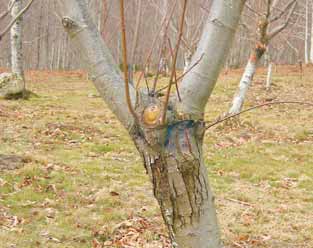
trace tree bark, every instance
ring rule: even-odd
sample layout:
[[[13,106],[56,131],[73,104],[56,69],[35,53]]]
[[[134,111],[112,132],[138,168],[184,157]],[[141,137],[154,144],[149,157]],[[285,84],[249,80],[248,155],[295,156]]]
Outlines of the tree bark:
[[[269,62],[267,75],[266,86],[266,90],[270,90],[272,82],[272,69],[273,65],[272,62]]]
[[[9,98],[12,96],[17,97],[18,95],[22,98],[25,86],[24,75],[23,63],[22,32],[22,16],[16,20],[16,21],[12,26],[10,31],[11,45],[11,75],[4,75],[4,77],[0,79],[0,97],[5,98]],[[16,18],[22,9],[22,0],[16,0],[11,10],[12,19]]]
[[[12,73],[16,74],[17,76],[22,78],[24,77],[23,62],[23,57],[22,36],[22,17],[15,22],[11,29],[11,45]],[[19,13],[22,9],[22,0],[15,0],[15,3],[12,9],[12,18],[15,18]]]
[[[310,12],[309,5],[309,0],[306,0],[306,4],[305,9],[306,13],[305,14],[305,57],[305,64],[308,64],[310,61],[310,57],[311,51],[310,53],[311,47],[311,30],[309,24]]]
[[[313,4],[311,1],[311,6],[308,6],[311,14],[311,30],[309,31],[310,33],[310,46],[311,44],[310,53],[310,63],[313,63],[313,51],[312,47],[313,41],[313,10],[312,12],[313,8]]]
[[[138,149],[144,158],[145,166],[153,184],[154,191],[154,195],[158,201],[162,214],[165,223],[168,228],[170,237],[174,247],[187,248],[218,248],[222,247],[219,228],[214,203],[214,198],[208,182],[208,173],[204,163],[202,148],[204,129],[202,122],[182,121],[169,126],[158,134],[153,131],[148,138],[143,139],[136,136],[134,139]],[[149,137],[161,137],[165,134],[164,146],[155,146]],[[143,141],[148,140],[148,145]]]
[[[67,0],[61,2],[66,15],[62,20],[63,25],[69,36],[73,46],[79,53],[86,65],[93,82],[109,107],[115,114],[128,131],[144,161],[145,167],[152,181],[155,196],[159,203],[163,218],[169,232],[173,247],[182,248],[222,248],[214,203],[214,199],[208,183],[208,175],[204,162],[202,147],[205,128],[202,120],[184,119],[176,110],[175,98],[171,99],[167,112],[167,118],[163,124],[163,101],[153,96],[148,96],[139,91],[135,100],[135,91],[130,85],[130,94],[138,119],[133,118],[127,107],[123,80],[120,72],[90,17],[88,12],[88,8],[85,0]],[[226,1],[215,0],[213,11],[208,26],[203,32],[208,34],[203,35],[201,48],[198,53],[213,51],[215,49],[207,47],[206,43],[219,47],[221,42],[224,49],[217,48],[217,52],[212,59],[218,59],[218,63],[209,61],[209,54],[206,59],[206,66],[214,65],[213,76],[209,76],[210,81],[205,83],[212,84],[217,75],[225,56],[226,40],[229,42],[234,34],[243,5],[244,1]],[[204,83],[197,80],[194,83],[204,88]],[[214,89],[211,84],[206,89]],[[195,88],[194,84],[190,82],[190,87]],[[203,63],[200,67],[204,70],[205,66]],[[217,40],[211,35],[218,35]],[[225,40],[222,35],[228,36]],[[185,84],[185,90],[189,92]],[[210,41],[212,38],[215,42]]]
[[[189,72],[184,78],[180,86],[180,90],[182,101],[178,110],[182,115],[191,117],[197,119],[202,119],[203,117],[204,109],[211,94],[214,88],[220,71],[223,65],[232,43],[245,1],[243,0],[238,0],[234,1],[230,0],[220,1],[217,0],[213,1],[209,16],[205,26],[197,49],[192,59],[191,64],[194,64],[202,58],[198,65]]]

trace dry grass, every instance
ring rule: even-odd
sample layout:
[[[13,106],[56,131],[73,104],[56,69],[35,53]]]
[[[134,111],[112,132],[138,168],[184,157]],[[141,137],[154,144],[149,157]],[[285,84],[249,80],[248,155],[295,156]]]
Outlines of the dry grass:
[[[22,168],[11,171],[2,171],[0,175],[0,247],[103,247],[122,247],[126,237],[131,247],[161,247],[167,244],[157,204],[153,198],[150,184],[134,146],[126,133],[96,93],[82,72],[65,73],[57,72],[28,72],[29,89],[39,96],[23,101],[0,101],[0,154],[19,156],[24,164]],[[217,197],[216,204],[226,247],[313,248],[313,143],[313,109],[288,105],[276,107],[269,107],[249,113],[241,118],[242,125],[235,127],[219,126],[207,132],[205,143],[205,152],[212,186]],[[265,73],[260,70],[248,98],[246,107],[272,100],[299,100],[312,101],[313,68],[307,68],[301,81],[295,67],[280,67],[274,75],[272,91],[266,92],[264,88]],[[221,75],[217,88],[209,103],[206,116],[208,120],[213,120],[227,109],[240,76],[240,70]]]

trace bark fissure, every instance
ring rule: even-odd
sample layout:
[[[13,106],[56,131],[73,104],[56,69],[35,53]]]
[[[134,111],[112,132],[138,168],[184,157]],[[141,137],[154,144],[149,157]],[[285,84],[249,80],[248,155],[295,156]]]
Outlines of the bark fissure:
[[[139,120],[134,119],[127,106],[124,88],[124,82],[120,71],[92,21],[88,13],[88,8],[85,0],[68,0],[59,2],[64,6],[67,15],[63,19],[63,26],[68,33],[72,43],[86,63],[91,79],[109,107],[127,129],[144,161],[145,167],[153,186],[153,193],[159,204],[164,221],[168,228],[173,247],[186,248],[222,248],[214,203],[214,198],[209,185],[207,169],[205,168],[202,148],[204,132],[204,126],[202,122],[204,108],[213,89],[234,35],[245,0],[234,1],[230,0],[214,0],[210,16],[207,20],[202,37],[191,63],[196,65],[184,78],[181,84],[182,102],[178,101],[174,97],[170,97],[168,106],[159,99],[138,91],[138,96],[134,88],[130,86],[130,97]],[[166,119],[162,118],[162,109],[166,111]]]
[[[161,130],[152,129],[137,132],[133,140],[148,140],[149,150],[153,155],[149,156],[150,160],[144,159],[147,173],[151,173],[151,180],[153,184],[154,196],[158,201],[164,221],[168,228],[170,236],[175,247],[191,248],[202,247],[208,248],[221,246],[218,228],[212,194],[207,185],[207,173],[203,163],[202,152],[203,130],[203,124],[200,122],[188,121],[181,121],[177,120],[166,128]],[[139,152],[142,153],[142,157],[147,157],[142,151],[147,151],[147,147],[143,148],[139,144],[147,143],[140,141],[137,145]],[[142,135],[149,133],[149,136],[142,137]],[[154,139],[159,136],[166,137]],[[156,139],[161,142],[155,142]],[[151,135],[154,131],[155,135]],[[152,137],[153,141],[149,141]],[[156,158],[151,160],[151,157]],[[163,132],[166,134],[159,134]]]

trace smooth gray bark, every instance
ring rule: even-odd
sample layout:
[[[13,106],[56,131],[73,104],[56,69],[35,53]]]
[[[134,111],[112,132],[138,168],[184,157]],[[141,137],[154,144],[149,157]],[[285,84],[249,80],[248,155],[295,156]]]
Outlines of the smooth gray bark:
[[[311,51],[310,53],[311,47],[311,32],[309,24],[309,18],[310,14],[309,5],[309,0],[306,0],[305,11],[306,9],[305,18],[305,52],[305,57],[304,55],[305,60],[305,64],[308,64],[310,61],[310,57]]]
[[[272,69],[273,65],[271,61],[268,66],[267,78],[266,83],[266,89],[269,90],[270,90],[272,82]]]
[[[23,57],[22,36],[22,17],[15,22],[15,23],[12,27],[10,32],[11,40],[11,53],[12,73],[13,73],[22,78],[24,77],[23,62]],[[12,18],[15,18],[19,13],[22,9],[22,0],[15,0],[15,2],[12,9]]]
[[[182,115],[192,117],[198,119],[202,119],[205,106],[213,90],[220,72],[232,43],[245,1],[243,0],[222,0],[224,1],[215,0],[212,4],[211,10],[196,51],[192,58],[191,65],[195,64],[202,57],[200,63],[187,74],[180,85],[180,89],[182,100],[179,110]]]
[[[124,89],[124,83],[121,72],[104,42],[89,14],[87,5],[85,0],[67,0],[65,1],[59,1],[65,14],[63,19],[63,23],[69,35],[72,46],[81,56],[85,65],[86,65],[91,79],[109,107],[126,128],[129,129],[133,126],[134,120],[127,108],[126,99]],[[135,91],[131,86],[130,93],[134,104],[135,102]]]
[[[24,90],[25,84],[24,80],[23,59],[22,34],[22,16],[15,21],[10,30],[11,48],[11,75],[3,74],[0,80],[0,98],[8,98],[14,95],[21,94]],[[22,0],[15,0],[15,1],[11,9],[11,14],[13,20],[18,16],[22,9]]]
[[[233,100],[232,105],[228,113],[230,115],[236,114],[240,112],[242,108],[247,92],[251,84],[256,71],[256,62],[252,62],[250,59],[244,71],[244,72],[240,81],[238,90]]]

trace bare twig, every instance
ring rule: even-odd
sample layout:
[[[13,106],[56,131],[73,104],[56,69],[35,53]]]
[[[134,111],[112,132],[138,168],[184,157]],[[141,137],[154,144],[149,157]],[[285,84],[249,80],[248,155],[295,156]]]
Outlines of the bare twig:
[[[313,107],[313,103],[297,101],[278,101],[280,102],[275,102],[267,103],[255,106],[242,111],[239,113],[231,115],[216,121],[208,125],[205,129],[208,129],[221,123],[233,118],[241,115],[241,114],[249,112],[253,110],[268,106],[276,105],[289,104],[306,105]]]
[[[246,2],[245,7],[253,13],[257,15],[257,16],[261,16],[261,14],[253,9],[248,3],[249,2]]]
[[[172,67],[171,75],[169,83],[169,86],[166,94],[164,106],[162,119],[162,123],[164,124],[166,120],[167,109],[169,101],[171,91],[171,87],[175,76],[176,70],[176,65],[178,54],[179,49],[181,41],[183,34],[184,23],[186,11],[187,9],[187,0],[184,0],[183,11],[181,19],[179,34],[178,39],[175,50],[173,62]]]
[[[15,3],[15,0],[11,1],[10,2],[7,10],[0,14],[0,20],[1,20],[7,16],[11,11]]]
[[[176,69],[175,71],[175,77],[174,81],[176,89],[177,95],[178,98],[181,103],[182,100],[180,94],[178,85],[177,74]],[[169,49],[170,47],[170,53],[173,60],[174,58],[174,51],[173,51],[171,42],[169,38],[168,37]]]
[[[176,81],[176,82],[178,86],[178,82],[184,78],[189,72],[199,64],[202,59],[204,55],[203,53],[200,58],[191,66],[190,67],[187,71],[177,78]],[[168,85],[158,90],[156,93],[157,94],[162,91],[168,88]]]
[[[149,65],[151,60],[152,55],[157,41],[162,30],[165,24],[168,26],[169,24],[169,20],[168,23],[167,25],[166,23],[167,19],[165,16],[164,18],[160,27],[160,28],[157,33],[154,39],[150,50],[146,59],[146,61],[143,69],[141,74],[140,75],[136,85],[136,87],[137,91],[139,87],[143,76],[144,76],[145,72],[144,71],[145,67]],[[170,13],[169,19],[170,21],[172,17],[176,6],[177,0],[176,0],[170,12]]]
[[[28,4],[19,12],[20,13],[16,15],[12,21],[11,19],[11,21],[4,29],[0,34],[0,41],[4,35],[8,32],[18,19],[20,19],[23,14],[29,9],[34,1],[35,0],[30,0]]]
[[[130,112],[137,121],[137,116],[133,108],[131,101],[129,86],[128,67],[127,50],[126,31],[125,19],[124,6],[124,0],[120,0],[120,5],[121,23],[122,39],[123,59],[123,68],[125,84],[125,92],[128,108]]]
[[[296,0],[291,0],[291,1],[287,3],[283,9],[279,11],[279,13],[271,18],[270,18],[269,22],[274,22],[280,19],[293,5],[294,3],[295,5]]]
[[[204,54],[202,54],[200,58],[191,66],[187,69],[188,70],[184,72],[177,80],[178,81],[182,80],[186,75],[200,63],[204,56]]]
[[[284,30],[288,25],[295,10],[297,6],[297,4],[296,0],[293,4],[293,5],[289,13],[285,22],[281,25],[277,27],[273,30],[272,31],[269,35],[268,33],[268,39],[271,40],[273,38],[278,34]]]
[[[267,0],[267,4],[266,19],[268,19],[270,17],[271,13],[272,0]]]

